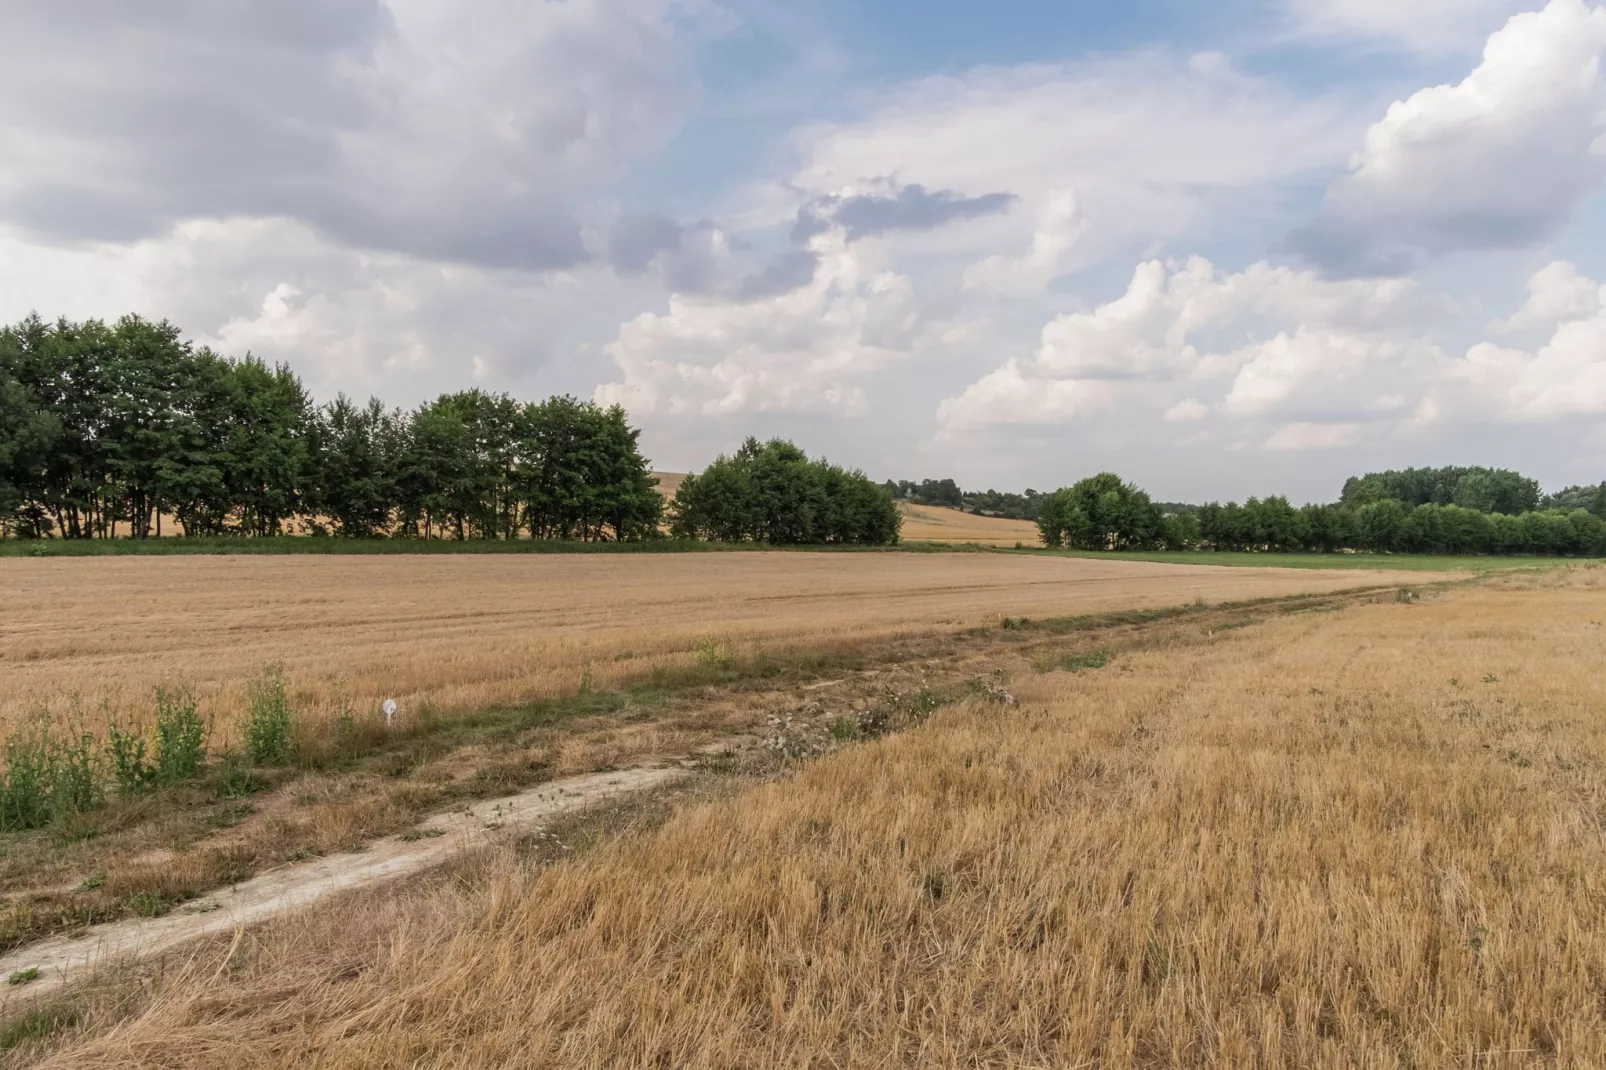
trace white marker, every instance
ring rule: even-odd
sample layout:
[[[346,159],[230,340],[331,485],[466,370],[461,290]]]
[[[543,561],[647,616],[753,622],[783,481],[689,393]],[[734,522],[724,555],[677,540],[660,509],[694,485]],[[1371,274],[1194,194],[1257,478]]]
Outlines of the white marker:
[[[397,711],[398,705],[394,699],[385,699],[381,707],[387,727],[391,724],[394,716]]]

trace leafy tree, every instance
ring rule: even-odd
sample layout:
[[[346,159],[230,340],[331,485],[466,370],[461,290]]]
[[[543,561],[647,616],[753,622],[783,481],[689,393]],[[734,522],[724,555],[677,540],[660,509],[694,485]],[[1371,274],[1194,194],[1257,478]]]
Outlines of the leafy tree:
[[[901,520],[891,493],[859,473],[811,459],[792,443],[777,439],[763,444],[750,437],[734,455],[718,457],[702,474],[687,477],[677,492],[673,508],[673,530],[676,536],[738,542],[747,541],[776,545],[839,544],[884,545],[898,542]]]
[[[366,406],[359,407],[342,393],[320,411],[311,435],[315,459],[310,507],[341,536],[357,538],[382,537],[390,532],[396,498],[396,475],[402,439],[397,415],[386,411],[378,398],[371,398]],[[324,521],[314,519],[315,526],[321,528]]]
[[[1112,473],[1101,473],[1047,496],[1039,509],[1037,524],[1046,546],[1091,550],[1117,550],[1146,549],[1158,545],[1163,537],[1163,517],[1146,493]]]
[[[238,508],[240,529],[249,535],[270,536],[279,534],[284,524],[303,510],[303,496],[312,473],[311,431],[312,407],[307,391],[286,364],[271,367],[249,356],[231,367],[226,379],[228,423],[223,443],[225,482],[229,499]]]
[[[1393,470],[1353,477],[1346,481],[1340,499],[1343,504],[1358,506],[1393,498],[1412,508],[1424,504],[1447,505],[1453,504],[1482,511],[1516,515],[1539,507],[1539,486],[1537,481],[1510,470],[1475,467],[1446,467]]]

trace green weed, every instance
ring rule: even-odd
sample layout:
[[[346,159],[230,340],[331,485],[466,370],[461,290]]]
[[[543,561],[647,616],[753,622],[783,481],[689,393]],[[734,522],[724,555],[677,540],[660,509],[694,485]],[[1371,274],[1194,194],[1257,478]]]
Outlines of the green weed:
[[[249,686],[249,707],[244,729],[245,756],[255,765],[266,766],[285,765],[292,759],[294,750],[293,715],[289,702],[282,664],[267,666]]]
[[[206,757],[208,728],[199,715],[193,693],[188,688],[170,688],[158,687],[155,691],[156,720],[155,725],[155,779],[159,784],[168,785],[195,778],[203,769]]]

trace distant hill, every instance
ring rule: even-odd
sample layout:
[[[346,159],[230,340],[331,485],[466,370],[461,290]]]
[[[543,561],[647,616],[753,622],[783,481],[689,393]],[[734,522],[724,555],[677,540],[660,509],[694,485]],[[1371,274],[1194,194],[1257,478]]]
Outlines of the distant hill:
[[[899,501],[899,508],[904,517],[902,536],[904,540],[952,543],[973,543],[981,545],[1012,547],[1018,542],[1028,546],[1040,546],[1040,536],[1036,524],[1028,521],[976,515],[950,508]]]
[[[687,473],[654,472],[650,474],[659,481],[657,489],[661,495],[668,499],[672,499],[683,481],[687,478]]]

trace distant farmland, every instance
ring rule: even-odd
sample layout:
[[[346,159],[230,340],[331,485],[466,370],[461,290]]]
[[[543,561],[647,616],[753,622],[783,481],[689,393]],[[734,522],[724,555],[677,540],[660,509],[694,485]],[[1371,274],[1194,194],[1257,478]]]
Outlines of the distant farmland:
[[[983,516],[943,507],[900,501],[899,508],[905,517],[901,536],[908,541],[917,541],[1009,547],[1020,545],[1035,547],[1042,545],[1036,524],[1029,521]]]
[[[246,681],[267,662],[282,662],[304,709],[327,712],[345,700],[366,711],[388,696],[410,707],[425,699],[448,711],[573,692],[583,678],[600,687],[663,667],[693,663],[700,650],[748,651],[869,641],[915,630],[968,628],[1010,616],[1065,616],[1112,609],[1270,596],[1420,579],[1407,574],[1307,571],[965,554],[830,554],[792,553],[522,557],[432,556],[0,559],[8,611],[0,621],[0,729],[36,718],[48,707],[61,712],[74,694],[91,722],[110,712],[144,710],[157,683],[188,681],[223,728],[244,703]]]

